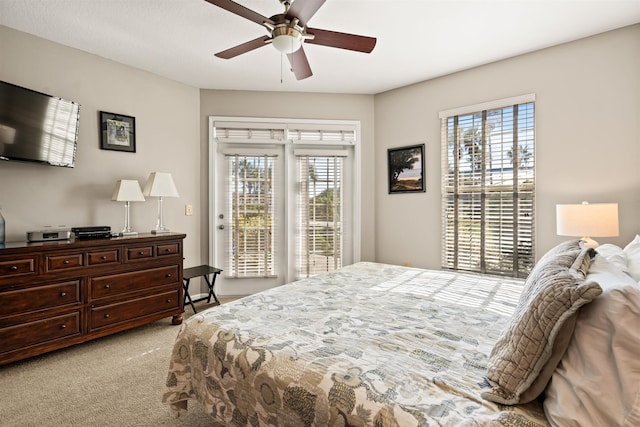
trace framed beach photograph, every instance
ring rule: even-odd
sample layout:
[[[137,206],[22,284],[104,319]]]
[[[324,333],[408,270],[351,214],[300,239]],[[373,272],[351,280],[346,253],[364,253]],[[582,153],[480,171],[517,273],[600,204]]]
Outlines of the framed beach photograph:
[[[99,119],[101,135],[100,138],[100,149],[132,152],[136,151],[135,117],[100,111],[100,115]]]
[[[388,149],[388,165],[389,193],[425,192],[424,177],[425,170],[424,159],[424,154],[425,144]]]

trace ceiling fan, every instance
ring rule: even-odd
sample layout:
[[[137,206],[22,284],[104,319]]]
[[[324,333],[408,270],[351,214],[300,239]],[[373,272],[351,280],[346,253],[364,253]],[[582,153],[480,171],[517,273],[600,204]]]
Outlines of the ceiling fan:
[[[376,43],[376,38],[308,27],[307,23],[323,4],[327,0],[279,0],[285,7],[284,13],[274,15],[268,18],[241,5],[231,0],[205,0],[210,3],[265,27],[270,35],[255,39],[215,54],[218,58],[229,59],[271,43],[279,52],[286,53],[297,81],[311,76],[312,72],[302,45],[304,43],[315,44],[367,53],[372,51]]]

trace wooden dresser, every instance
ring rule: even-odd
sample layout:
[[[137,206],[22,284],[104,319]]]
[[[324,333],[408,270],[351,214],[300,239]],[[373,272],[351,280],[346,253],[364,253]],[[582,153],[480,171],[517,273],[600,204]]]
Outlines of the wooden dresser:
[[[34,243],[8,243],[0,248],[0,365],[111,334],[171,316],[173,324],[181,324],[183,311],[183,241],[186,234],[171,233],[159,235],[141,234],[137,236]]]

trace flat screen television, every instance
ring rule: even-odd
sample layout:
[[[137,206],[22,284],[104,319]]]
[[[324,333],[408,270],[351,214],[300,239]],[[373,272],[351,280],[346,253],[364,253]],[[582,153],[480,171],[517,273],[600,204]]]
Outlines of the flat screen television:
[[[76,154],[79,123],[80,104],[67,100],[18,86],[4,81],[0,81],[0,159],[37,162],[54,166],[69,167],[74,167]]]

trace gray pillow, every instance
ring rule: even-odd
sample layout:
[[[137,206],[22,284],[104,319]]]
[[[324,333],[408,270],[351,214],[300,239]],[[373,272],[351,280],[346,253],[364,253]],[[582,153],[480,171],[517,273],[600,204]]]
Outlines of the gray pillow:
[[[482,393],[484,399],[507,405],[524,403],[534,400],[545,388],[556,366],[566,350],[573,332],[578,309],[592,300],[603,291],[596,282],[585,282],[588,269],[595,252],[592,248],[582,248],[578,240],[563,242],[545,254],[535,266],[525,282],[524,288],[514,314],[502,332],[490,355],[487,373],[487,379],[492,388]]]

